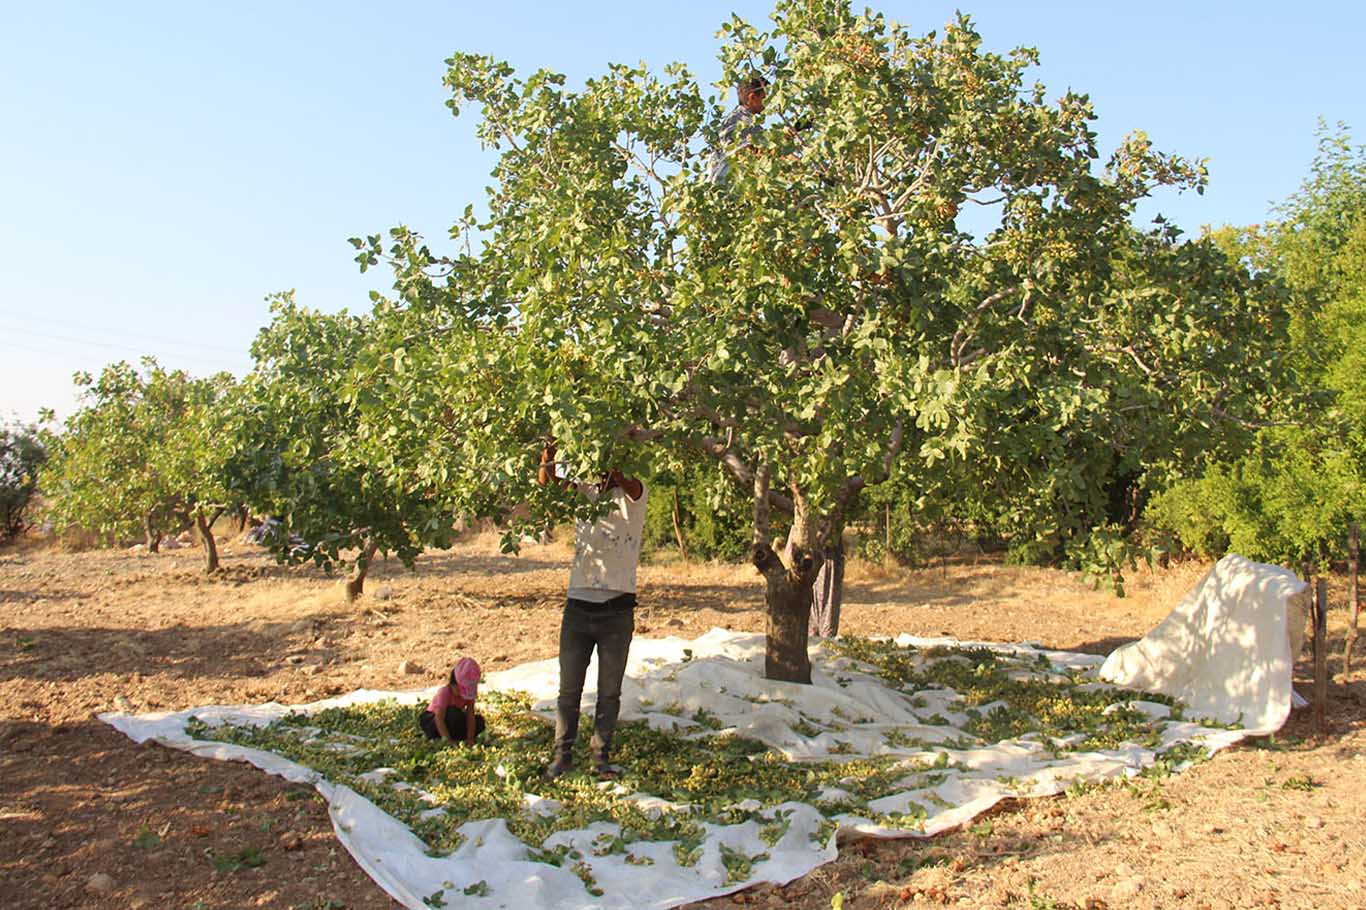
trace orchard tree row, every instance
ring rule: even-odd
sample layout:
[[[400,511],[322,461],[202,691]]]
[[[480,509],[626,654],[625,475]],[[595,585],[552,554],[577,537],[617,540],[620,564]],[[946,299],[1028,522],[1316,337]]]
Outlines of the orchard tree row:
[[[455,515],[507,521],[510,541],[593,508],[556,485],[536,485],[538,453],[553,439],[569,474],[592,478],[608,468],[713,487],[710,502],[746,516],[748,556],[766,581],[770,677],[807,681],[807,625],[816,573],[839,554],[844,528],[871,508],[916,524],[954,524],[1003,539],[1022,560],[1068,562],[1116,582],[1153,493],[1215,483],[1285,433],[1338,400],[1331,351],[1317,346],[1337,279],[1314,272],[1327,245],[1291,255],[1300,225],[1186,238],[1170,223],[1134,227],[1135,205],[1162,187],[1203,191],[1204,163],[1160,152],[1139,132],[1103,157],[1088,97],[1027,82],[1036,52],[989,53],[967,17],[923,36],[838,0],[779,0],[765,31],[735,18],[720,29],[726,83],[764,76],[769,90],[756,130],[721,136],[727,101],[708,97],[685,66],[613,66],[576,88],[549,70],[522,75],[497,59],[458,53],[447,62],[451,112],[475,114],[479,139],[499,155],[483,215],[469,207],[453,226],[454,252],[437,253],[404,226],[354,241],[362,270],[387,263],[395,283],[363,316],[317,314],[282,295],[253,349],[257,366],[241,383],[111,366],[62,435],[47,491],[64,519],[111,530],[135,516],[152,526],[167,513],[203,518],[239,502],[280,520],[277,554],[329,564],[355,552],[355,591],[377,551],[410,560],[425,548],[449,545]],[[1323,220],[1355,218],[1351,196]],[[1286,212],[1319,206],[1310,188]],[[730,162],[725,179],[713,180],[715,155]]]
[[[363,357],[373,353],[370,321],[345,314],[327,315],[300,309],[286,293],[272,303],[273,320],[252,345],[255,367],[241,382],[224,373],[202,380],[161,368],[152,358],[144,359],[141,371],[121,361],[105,368],[99,376],[77,375],[83,404],[48,444],[53,456],[43,473],[42,490],[49,516],[58,532],[77,527],[119,542],[138,532],[154,552],[165,529],[196,526],[205,545],[208,572],[219,567],[212,525],[225,511],[259,515],[266,521],[260,540],[283,562],[312,562],[327,568],[350,564],[349,596],[362,594],[366,572],[377,552],[392,553],[409,564],[426,547],[448,547],[454,534],[452,513],[431,489],[404,491],[386,472],[387,433],[361,418],[355,406],[357,384],[366,381]]]

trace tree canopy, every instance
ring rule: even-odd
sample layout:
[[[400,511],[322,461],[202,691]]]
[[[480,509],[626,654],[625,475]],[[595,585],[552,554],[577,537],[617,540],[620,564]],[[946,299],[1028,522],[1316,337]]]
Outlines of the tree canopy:
[[[1090,100],[1071,91],[1050,102],[1043,86],[1024,81],[1036,52],[989,53],[966,16],[926,36],[830,0],[779,0],[767,31],[734,18],[720,30],[727,83],[761,73],[771,84],[757,136],[720,140],[724,104],[707,98],[686,68],[613,65],[575,91],[553,71],[519,76],[504,62],[465,53],[451,57],[446,79],[454,112],[479,109],[478,136],[500,154],[483,219],[468,208],[451,232],[464,251],[438,256],[406,227],[355,241],[363,269],[387,259],[395,272],[395,294],[375,301],[375,337],[387,340],[357,400],[364,420],[409,445],[386,469],[403,487],[433,483],[453,510],[496,515],[529,501],[533,523],[576,509],[563,492],[534,485],[536,452],[553,437],[573,474],[592,477],[612,464],[640,474],[700,451],[716,459],[754,499],[753,559],[768,581],[770,676],[806,679],[806,619],[816,566],[863,488],[886,479],[901,459],[931,470],[955,457],[980,482],[1023,468],[1040,503],[1067,507],[1108,493],[1086,479],[1099,464],[1112,477],[1182,460],[1232,415],[1258,411],[1269,383],[1281,309],[1211,241],[1183,242],[1167,224],[1142,233],[1130,224],[1136,202],[1161,186],[1203,189],[1204,164],[1157,151],[1143,133],[1132,134],[1100,165]],[[965,212],[983,207],[998,219],[987,231],[969,231]],[[787,541],[771,540],[771,509],[791,513]],[[1085,531],[1085,521],[1063,514],[1044,536]],[[729,155],[728,178],[709,181],[709,157]]]
[[[373,557],[392,553],[405,562],[452,541],[457,517],[503,519],[511,549],[525,532],[601,508],[557,484],[536,484],[539,453],[553,441],[568,475],[590,479],[611,468],[702,490],[687,501],[715,505],[717,471],[747,504],[749,556],[766,581],[769,676],[804,682],[813,579],[871,499],[927,525],[956,526],[1004,540],[1020,560],[1065,562],[1117,587],[1141,525],[1211,553],[1231,544],[1251,556],[1292,560],[1339,551],[1344,523],[1358,516],[1366,440],[1363,291],[1366,286],[1366,164],[1343,132],[1325,132],[1310,176],[1269,225],[1221,229],[1190,240],[1164,219],[1135,227],[1136,203],[1161,188],[1204,190],[1204,162],[1160,152],[1139,132],[1103,156],[1089,98],[1027,81],[1036,51],[988,52],[967,16],[924,36],[838,0],[779,0],[765,30],[733,17],[719,32],[725,84],[765,78],[764,109],[732,114],[682,67],[611,66],[578,88],[546,69],[522,76],[500,60],[460,52],[447,61],[451,112],[477,112],[476,134],[499,154],[483,215],[468,206],[450,230],[455,252],[438,254],[406,226],[352,241],[362,271],[386,262],[395,282],[363,315],[316,313],[279,294],[253,349],[255,368],[242,382],[122,363],[78,378],[86,397],[61,434],[43,487],[55,521],[122,537],[141,526],[152,548],[168,523],[197,523],[217,564],[208,527],[222,509],[244,503],[279,522],[266,541],[281,561],[354,565],[347,593],[359,594]],[[734,500],[701,529],[735,528]],[[682,528],[674,497],[653,522]]]
[[[25,531],[30,524],[33,503],[38,492],[38,476],[49,455],[46,436],[37,426],[14,423],[0,426],[0,543],[9,542]]]
[[[117,540],[142,532],[149,548],[155,551],[164,532],[173,526],[195,523],[204,537],[210,570],[218,563],[208,524],[229,505],[220,444],[224,435],[221,403],[234,383],[229,374],[197,379],[180,370],[165,370],[152,358],[144,358],[141,371],[122,361],[107,366],[98,377],[79,372],[74,381],[85,389],[80,408],[69,418],[57,440],[51,464],[45,469],[43,487],[56,528],[80,527]]]
[[[369,421],[362,419],[360,405],[375,396],[373,371],[404,373],[402,348],[391,348],[375,337],[375,320],[346,313],[324,314],[299,306],[287,292],[273,300],[271,324],[260,332],[252,348],[256,366],[244,381],[225,422],[229,429],[224,441],[227,482],[239,498],[278,523],[263,541],[284,563],[310,561],[327,568],[350,561],[354,569],[347,590],[352,597],[362,593],[368,567],[377,553],[393,554],[409,565],[424,548],[449,546],[455,525],[451,510],[429,484],[412,482],[394,470],[411,444],[380,411]]]

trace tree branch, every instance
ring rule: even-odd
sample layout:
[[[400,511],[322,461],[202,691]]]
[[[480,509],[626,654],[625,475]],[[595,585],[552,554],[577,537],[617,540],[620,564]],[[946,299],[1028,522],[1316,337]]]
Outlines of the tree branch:
[[[770,523],[770,466],[766,463],[761,463],[756,470],[754,476],[753,531],[753,544],[757,553],[759,547],[770,545]]]
[[[927,162],[922,168],[919,174],[909,187],[896,197],[891,203],[891,210],[889,214],[899,216],[903,214],[904,207],[921,189],[926,181],[932,173],[932,169],[929,164],[937,153],[940,141],[937,137],[922,156]]]
[[[1156,371],[1147,365],[1137,354],[1130,344],[1118,349],[1122,352],[1128,354],[1135,364],[1146,373],[1150,377],[1156,375]]]
[[[976,324],[983,313],[1012,293],[1019,289],[1019,284],[1012,284],[983,299],[974,309],[969,317],[956,331],[950,343],[950,356],[952,365],[956,368],[960,366],[962,352],[970,335],[970,331]]]
[[[750,487],[755,481],[754,472],[720,440],[709,436],[702,436],[698,441],[703,450],[714,457],[731,472],[732,476],[744,487]],[[793,510],[792,500],[780,493],[770,490],[769,503],[790,514]]]

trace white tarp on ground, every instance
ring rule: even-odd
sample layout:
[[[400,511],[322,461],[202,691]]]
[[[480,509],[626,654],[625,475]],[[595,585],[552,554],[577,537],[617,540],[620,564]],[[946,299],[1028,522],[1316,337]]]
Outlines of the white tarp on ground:
[[[1193,743],[1212,752],[1240,740],[1247,731],[1211,728],[1173,713],[1167,705],[1139,699],[1120,705],[1142,713],[1154,731],[1145,744],[1124,741],[1115,748],[1078,751],[1081,737],[1051,738],[1030,734],[999,742],[979,741],[962,729],[993,706],[970,707],[952,688],[924,688],[913,692],[885,683],[872,666],[837,654],[829,643],[813,643],[813,685],[803,686],[762,679],[764,637],[715,630],[698,639],[634,640],[622,704],[622,721],[641,720],[684,736],[714,734],[690,718],[700,709],[726,729],[762,741],[792,761],[841,761],[880,756],[904,758],[906,775],[866,802],[866,816],[828,809],[842,799],[838,787],[820,797],[841,831],[889,837],[930,836],[961,824],[1006,797],[1058,794],[1073,781],[1135,775],[1176,744]],[[336,835],[367,872],[397,901],[415,910],[430,906],[497,908],[665,908],[732,892],[762,882],[785,883],[836,857],[835,839],[821,836],[822,810],[805,802],[743,808],[790,812],[786,832],[759,857],[754,819],[738,824],[705,824],[701,860],[680,866],[669,843],[638,842],[633,856],[596,855],[593,839],[612,832],[612,823],[597,822],[585,830],[556,832],[541,847],[569,846],[578,851],[604,894],[594,897],[571,870],[529,860],[528,846],[511,834],[502,818],[467,822],[459,830],[467,839],[450,855],[433,856],[410,830],[350,788],[275,754],[237,745],[192,739],[185,729],[195,715],[211,726],[223,723],[263,725],[289,714],[396,698],[410,704],[431,694],[430,690],[403,693],[363,691],[308,705],[215,706],[164,714],[100,716],[139,743],[149,739],[208,758],[245,761],[295,782],[311,783],[329,802]],[[986,647],[998,655],[1013,679],[1040,680],[1079,692],[1110,688],[1095,678],[1101,658],[1090,655],[904,635],[896,639],[916,668],[944,659],[941,648]],[[496,690],[530,692],[541,715],[552,716],[558,669],[553,659],[488,675],[484,686]],[[728,874],[721,847],[755,856],[752,872],[739,882]],[[882,827],[872,817],[923,812],[923,821],[911,830]]]
[[[1307,608],[1308,585],[1284,568],[1254,562],[1232,553],[1220,560],[1157,627],[1139,641],[1112,651],[1100,670],[1100,678],[1121,686],[1169,695],[1182,701],[1192,715],[1241,726],[1251,734],[1267,734],[1280,728],[1288,716],[1296,696],[1291,687],[1293,664],[1302,646]]]

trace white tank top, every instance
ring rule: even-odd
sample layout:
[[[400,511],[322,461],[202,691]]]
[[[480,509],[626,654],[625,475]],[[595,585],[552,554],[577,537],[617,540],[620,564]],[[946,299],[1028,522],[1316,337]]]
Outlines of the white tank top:
[[[571,598],[597,603],[601,603],[623,594],[635,592],[637,570],[645,520],[647,492],[643,483],[639,499],[633,500],[618,486],[608,491],[612,502],[610,510],[595,522],[578,521],[576,525],[575,555],[567,595]],[[592,499],[600,495],[595,487],[584,491]]]

